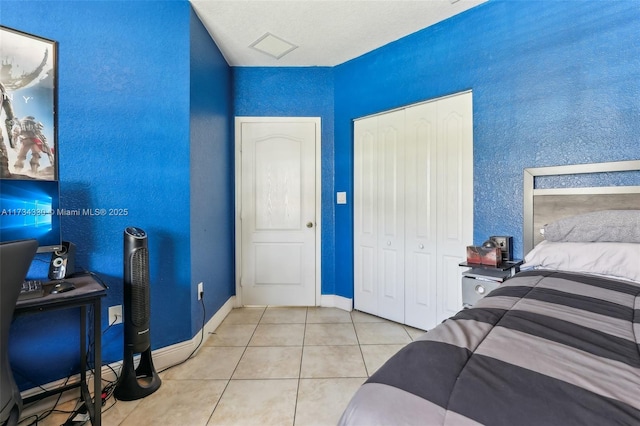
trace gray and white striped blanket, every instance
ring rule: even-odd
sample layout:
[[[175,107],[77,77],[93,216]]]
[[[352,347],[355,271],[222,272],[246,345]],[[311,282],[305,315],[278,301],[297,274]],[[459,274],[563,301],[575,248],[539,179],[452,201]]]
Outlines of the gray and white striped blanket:
[[[547,271],[529,271],[520,273],[489,294],[470,309],[463,310],[396,354],[372,376],[355,394],[340,421],[341,425],[530,425],[640,425],[640,358],[638,342],[640,335],[640,284],[579,274]]]

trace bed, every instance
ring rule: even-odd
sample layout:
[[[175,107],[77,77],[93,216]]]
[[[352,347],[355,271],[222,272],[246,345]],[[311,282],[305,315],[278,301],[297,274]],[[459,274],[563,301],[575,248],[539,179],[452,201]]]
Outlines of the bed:
[[[524,247],[527,254],[523,270],[468,309],[463,310],[399,351],[368,379],[354,395],[340,419],[340,425],[570,425],[640,424],[640,243],[640,186],[622,186],[566,188],[546,188],[546,179],[584,175],[602,174],[631,173],[634,182],[640,168],[640,161],[619,162],[530,169],[525,169],[524,206]]]

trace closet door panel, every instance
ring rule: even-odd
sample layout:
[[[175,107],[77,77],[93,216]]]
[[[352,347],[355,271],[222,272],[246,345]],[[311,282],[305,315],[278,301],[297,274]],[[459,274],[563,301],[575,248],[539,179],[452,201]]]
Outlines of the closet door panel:
[[[437,209],[438,233],[438,305],[438,322],[457,313],[461,308],[461,292],[459,263],[466,258],[466,246],[473,242],[473,165],[472,100],[471,92],[450,97],[437,102],[438,138],[437,160],[440,167],[437,184],[439,201]]]
[[[378,316],[404,323],[404,180],[404,111],[396,111],[378,116],[378,136],[379,140],[378,149],[378,230],[379,234],[378,243],[380,260],[378,264],[379,290],[380,288]]]
[[[438,168],[436,161],[437,136],[436,109],[435,102],[407,108],[405,112],[406,123],[405,168],[406,175],[405,186],[405,244],[406,264],[405,287],[405,318],[406,324],[423,329],[430,329],[436,325],[437,301],[436,287],[437,283],[436,262],[437,245],[436,236],[437,232],[436,197],[436,185]]]
[[[377,117],[368,118],[354,122],[354,268],[354,308],[360,310],[375,314],[378,309],[378,281],[377,277],[378,249],[378,155]]]
[[[459,264],[463,260],[458,256],[451,256],[445,255],[440,258],[439,280],[438,295],[438,301],[440,306],[438,308],[436,323],[437,324],[450,317],[457,314],[462,308],[461,271]]]

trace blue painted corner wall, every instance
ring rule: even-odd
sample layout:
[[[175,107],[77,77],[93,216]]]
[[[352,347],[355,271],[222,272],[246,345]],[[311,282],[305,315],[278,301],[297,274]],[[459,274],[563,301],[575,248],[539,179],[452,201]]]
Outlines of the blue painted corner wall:
[[[77,245],[76,265],[99,274],[109,287],[100,316],[106,330],[108,306],[123,304],[123,230],[128,226],[139,226],[149,234],[151,313],[151,342],[153,350],[190,340],[234,292],[233,225],[233,155],[230,142],[231,70],[187,1],[1,1],[1,25],[58,41],[58,129],[62,209],[127,209],[124,216],[86,217],[63,217],[63,238]],[[11,330],[10,354],[16,380],[23,390],[78,372],[78,313],[70,310],[17,317]],[[106,364],[123,359],[123,325],[115,325],[103,334],[103,359]],[[29,272],[31,278],[46,278],[49,255],[39,255]],[[197,301],[196,290],[198,281],[205,282],[204,306]],[[66,367],[52,370],[52,362]]]
[[[584,1],[495,1],[485,3],[471,10],[397,41],[337,67],[335,73],[335,128],[336,186],[352,189],[352,119],[376,112],[469,89],[473,90],[474,130],[474,243],[479,244],[491,235],[513,235],[515,244],[514,254],[523,256],[522,225],[523,169],[529,167],[640,159],[640,146],[638,142],[640,103],[640,3],[633,1],[602,2]],[[352,247],[343,240],[336,243],[336,269],[342,272],[336,283],[337,293],[349,297],[353,294]],[[352,235],[352,213],[351,209],[336,216],[336,235]]]
[[[334,222],[335,210],[333,194],[334,163],[333,159],[334,147],[334,93],[333,88],[334,72],[332,67],[310,67],[306,68],[294,67],[233,67],[234,116],[276,116],[321,117],[321,165],[322,193],[321,230],[322,294],[335,294],[335,243]]]
[[[190,123],[190,186],[191,218],[190,223],[191,283],[190,300],[197,305],[192,308],[192,335],[204,327],[204,323],[235,293],[234,186],[234,168],[232,136],[232,71],[195,12],[191,10]],[[203,282],[204,293],[203,304],[197,301],[197,284]]]
[[[333,193],[347,190],[349,200],[353,199],[352,163],[352,120],[362,116],[466,90],[474,90],[474,243],[479,244],[490,235],[513,235],[515,244],[514,253],[522,257],[522,227],[523,169],[527,167],[639,159],[640,151],[637,135],[640,127],[640,2],[626,0],[611,2],[577,1],[512,1],[492,0],[473,9],[332,68],[333,82],[314,80],[315,91],[300,91],[300,82],[309,80],[318,71],[312,68],[291,70],[277,68],[233,69],[238,77],[234,85],[235,114],[271,115],[279,113],[293,115],[313,114],[323,116],[324,110],[307,106],[325,104],[327,93],[334,95],[333,113],[332,174],[323,174],[323,204],[323,229],[334,241],[323,240],[322,292],[352,298],[353,294],[353,212],[351,204],[335,206]]]

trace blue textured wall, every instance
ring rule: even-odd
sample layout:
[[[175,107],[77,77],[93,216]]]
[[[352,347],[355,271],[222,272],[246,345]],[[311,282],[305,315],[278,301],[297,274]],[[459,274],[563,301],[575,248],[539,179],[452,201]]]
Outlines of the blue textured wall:
[[[334,175],[333,161],[334,145],[334,114],[333,69],[324,67],[290,68],[234,67],[233,71],[234,79],[234,116],[280,116],[321,117],[321,134],[322,144],[321,148],[322,176],[322,228],[321,232],[322,280],[322,294],[335,294],[335,262],[334,187],[333,183]]]
[[[522,256],[522,171],[525,167],[640,159],[638,136],[640,129],[640,1],[491,1],[335,68],[335,187],[352,190],[352,119],[376,112],[468,89],[473,89],[474,107],[474,243],[481,243],[490,235],[513,235],[516,255]],[[352,207],[336,211],[336,247],[337,293],[350,298],[353,294]]]
[[[191,81],[190,85],[191,101],[191,144],[190,159],[191,191],[191,300],[196,306],[192,306],[192,334],[203,327],[203,315],[201,303],[197,301],[197,283],[203,282],[204,294],[203,301],[209,318],[235,293],[234,238],[234,164],[231,131],[231,69],[195,13],[191,11]]]
[[[239,68],[233,69],[234,115],[318,116],[322,117],[322,222],[322,293],[353,297],[352,205],[334,206],[334,192],[345,190],[352,201],[352,118],[467,89],[474,91],[474,239],[477,244],[491,234],[514,235],[516,254],[522,251],[522,171],[524,167],[634,159],[640,158],[640,119],[640,1],[505,1],[495,0],[334,68]],[[152,257],[152,343],[155,348],[190,339],[195,328],[199,328],[199,309],[193,301],[198,280],[206,282],[205,302],[214,309],[231,290],[224,283],[233,272],[225,270],[220,280],[207,278],[211,271],[190,240],[190,226],[215,234],[222,231],[201,222],[210,218],[227,220],[232,209],[198,214],[199,206],[231,200],[232,186],[226,189],[229,163],[219,171],[214,170],[229,153],[219,141],[225,133],[224,102],[198,97],[190,101],[189,79],[207,86],[206,93],[224,91],[226,72],[218,54],[193,19],[187,2],[63,1],[1,1],[2,24],[60,41],[60,171],[64,208],[127,207],[131,213],[125,218],[73,218],[63,222],[64,238],[78,243],[78,264],[104,275],[111,287],[102,314],[106,323],[106,306],[122,302],[122,229],[130,223],[149,231]],[[20,318],[10,348],[22,388],[57,378],[37,351],[57,353],[72,365],[77,356],[66,351],[78,334],[72,313],[59,313],[49,322],[34,316]],[[121,358],[121,331],[117,328],[104,334],[106,362]],[[215,186],[202,199],[189,201],[192,177],[202,172]],[[214,152],[215,156],[190,165],[189,134],[195,139],[194,153]],[[190,58],[189,33],[195,41],[192,53],[210,52],[213,58]],[[222,244],[208,246],[217,254],[231,258]],[[213,115],[209,121],[196,112]],[[213,129],[213,138],[201,136]]]
[[[133,225],[145,229],[149,235],[151,298],[151,342],[154,349],[190,340],[203,321],[202,309],[195,300],[197,280],[208,283],[206,298],[208,319],[233,291],[233,241],[227,228],[233,229],[233,208],[227,206],[233,194],[230,173],[232,166],[229,146],[230,70],[185,1],[2,1],[2,24],[59,42],[59,118],[58,122],[62,208],[127,208],[127,216],[63,217],[63,238],[78,245],[77,265],[101,275],[109,286],[101,314],[106,329],[108,306],[122,304],[123,229]],[[19,317],[12,328],[10,351],[19,386],[24,389],[52,381],[77,370],[78,312],[57,312]],[[106,363],[122,359],[122,325],[114,326],[103,335],[103,358]],[[32,278],[46,277],[48,256],[41,256],[29,272]],[[205,231],[217,234],[217,240],[207,242]],[[204,92],[190,91],[191,78]],[[54,361],[65,367],[51,368]],[[191,35],[195,45],[190,51]],[[194,141],[191,153],[190,136]]]
[[[352,201],[352,120],[365,115],[469,89],[473,89],[474,105],[474,243],[481,243],[490,235],[513,235],[517,255],[522,256],[522,174],[525,167],[640,159],[640,147],[638,143],[640,99],[640,2],[627,0],[612,2],[576,1],[507,1],[495,0],[324,72],[334,74],[333,83],[317,78],[317,69],[235,68],[235,115],[315,115],[334,119],[333,155],[323,150],[323,168],[335,172],[323,174],[323,293],[353,297],[353,213],[351,204],[335,206],[333,193],[346,190]],[[334,110],[322,109],[329,94],[334,94]]]

